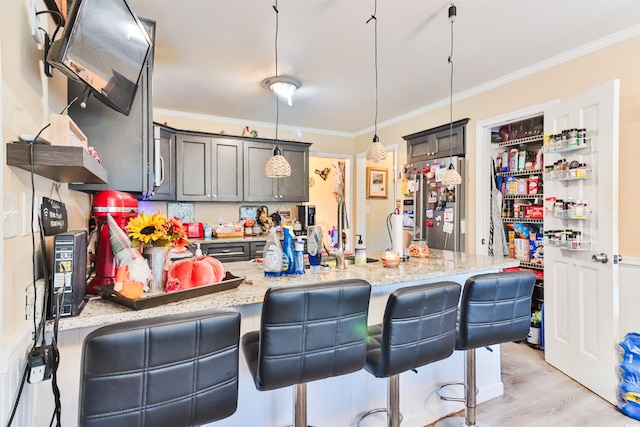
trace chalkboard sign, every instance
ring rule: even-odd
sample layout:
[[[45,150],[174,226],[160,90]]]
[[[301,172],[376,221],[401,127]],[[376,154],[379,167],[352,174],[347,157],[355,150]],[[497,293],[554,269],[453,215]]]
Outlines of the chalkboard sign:
[[[67,213],[65,205],[62,202],[45,197],[43,197],[41,208],[41,219],[44,230],[44,234],[47,236],[55,235],[61,233],[66,232],[68,228]]]

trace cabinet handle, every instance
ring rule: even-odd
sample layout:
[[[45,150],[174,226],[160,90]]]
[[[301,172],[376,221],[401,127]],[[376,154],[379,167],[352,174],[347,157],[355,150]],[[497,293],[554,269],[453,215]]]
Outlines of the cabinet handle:
[[[278,199],[278,195],[275,195],[274,198],[277,199]]]
[[[282,199],[283,199],[283,195],[280,195],[279,198]]]
[[[159,156],[160,162],[161,167],[160,168],[161,177],[158,187],[162,185],[164,183],[165,179],[165,169],[164,158],[161,156]]]
[[[217,194],[213,194],[213,197],[214,199],[217,198]]]

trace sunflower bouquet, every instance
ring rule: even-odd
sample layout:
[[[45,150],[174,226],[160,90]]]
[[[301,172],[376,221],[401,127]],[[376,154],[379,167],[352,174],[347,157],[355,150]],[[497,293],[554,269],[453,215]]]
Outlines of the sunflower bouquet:
[[[164,214],[156,213],[149,215],[143,212],[139,215],[130,219],[126,229],[128,235],[132,243],[132,247],[145,247],[154,246],[159,247],[163,246],[168,247],[172,245],[177,248],[182,248],[189,244],[186,231],[181,221],[176,218],[167,218]]]

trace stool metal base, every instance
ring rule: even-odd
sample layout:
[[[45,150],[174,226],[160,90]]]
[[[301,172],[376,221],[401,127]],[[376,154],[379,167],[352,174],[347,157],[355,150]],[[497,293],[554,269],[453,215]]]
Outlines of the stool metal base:
[[[436,423],[433,427],[491,427],[490,425],[485,423],[476,421],[476,423],[471,425],[465,423],[465,417],[450,417],[441,420]]]
[[[386,413],[387,423],[387,427],[399,427],[403,417],[399,410],[399,374],[391,375],[387,380],[388,389],[387,392],[387,408],[379,408],[370,410],[360,415],[357,420],[357,427],[359,427],[361,422],[368,416],[377,413]]]

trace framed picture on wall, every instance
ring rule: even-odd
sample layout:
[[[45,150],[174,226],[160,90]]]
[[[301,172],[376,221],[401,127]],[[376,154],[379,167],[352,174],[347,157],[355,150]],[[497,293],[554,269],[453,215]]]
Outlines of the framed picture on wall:
[[[379,198],[384,199],[388,198],[388,168],[383,168],[367,167],[366,172],[367,179],[366,192],[366,198]]]

